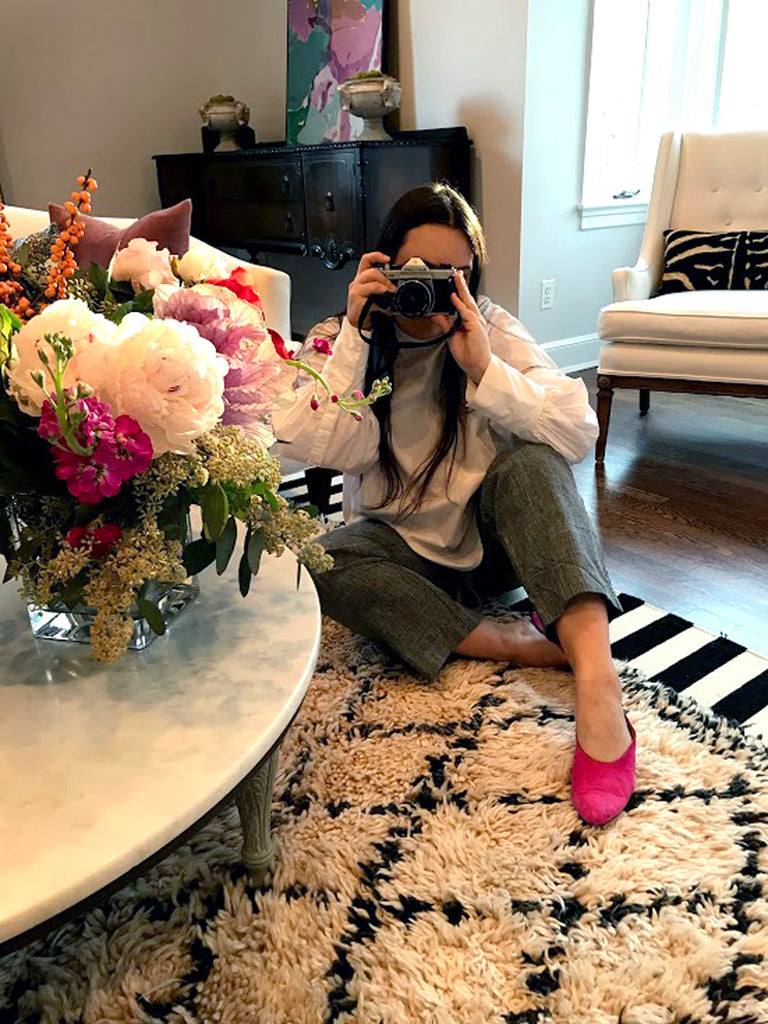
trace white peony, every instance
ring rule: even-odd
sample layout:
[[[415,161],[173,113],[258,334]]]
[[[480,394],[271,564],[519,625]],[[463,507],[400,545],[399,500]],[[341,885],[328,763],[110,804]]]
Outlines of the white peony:
[[[145,290],[153,289],[162,284],[175,284],[176,280],[171,265],[171,256],[168,249],[157,249],[158,243],[141,238],[133,238],[125,248],[119,250],[113,258],[111,266],[111,278],[116,281],[129,280],[136,294]]]
[[[124,317],[115,334],[115,342],[102,366],[97,391],[99,397],[110,404],[114,416],[125,414],[133,417],[150,437],[155,457],[169,451],[189,454],[194,451],[194,440],[215,426],[224,412],[223,391],[228,362],[218,355],[213,344],[200,336],[193,326],[173,320],[153,320],[139,313],[131,313]]]
[[[94,370],[103,360],[105,350],[113,344],[117,326],[103,316],[92,312],[84,301],[79,299],[64,299],[54,302],[22,327],[14,337],[12,358],[7,365],[9,390],[23,411],[31,415],[39,416],[46,396],[31,377],[32,373],[44,372],[46,392],[53,393],[53,382],[39,357],[41,350],[48,356],[52,370],[55,366],[55,357],[50,346],[44,339],[45,334],[62,334],[74,342],[75,353],[68,363],[63,377],[64,387],[70,387],[81,381],[94,387]]]
[[[200,249],[191,249],[176,263],[176,273],[186,284],[192,284],[209,279],[222,279],[227,277],[228,270],[226,261],[217,253]]]

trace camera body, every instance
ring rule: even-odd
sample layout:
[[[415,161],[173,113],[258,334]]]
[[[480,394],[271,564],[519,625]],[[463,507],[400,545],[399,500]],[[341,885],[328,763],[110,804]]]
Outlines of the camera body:
[[[396,292],[377,295],[375,299],[377,305],[405,318],[415,318],[438,314],[451,315],[456,314],[456,309],[451,300],[451,295],[457,292],[455,281],[456,270],[452,268],[432,269],[422,262],[413,260],[404,266],[377,265],[379,270],[397,287]]]

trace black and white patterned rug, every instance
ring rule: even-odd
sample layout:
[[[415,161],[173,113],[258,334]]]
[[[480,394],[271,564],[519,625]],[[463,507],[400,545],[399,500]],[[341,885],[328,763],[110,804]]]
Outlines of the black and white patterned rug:
[[[94,911],[0,960],[0,1024],[92,1024],[104,1022],[255,1024],[710,1024],[763,1024],[768,1018],[768,752],[754,734],[765,720],[761,692],[768,680],[768,661],[632,597],[622,597],[625,611],[611,622],[614,655],[623,661],[625,705],[638,733],[638,788],[626,812],[602,830],[583,825],[569,802],[568,786],[573,740],[572,685],[569,673],[458,659],[449,662],[432,685],[418,680],[376,645],[327,620],[316,672],[302,710],[283,747],[273,803],[276,860],[273,875],[261,889],[251,886],[239,861],[240,832],[234,808],[221,813],[188,843]]]

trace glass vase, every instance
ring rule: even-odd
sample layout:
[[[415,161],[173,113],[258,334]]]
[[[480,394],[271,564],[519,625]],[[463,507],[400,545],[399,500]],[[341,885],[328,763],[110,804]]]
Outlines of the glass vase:
[[[96,612],[83,603],[70,608],[61,602],[52,602],[44,606],[28,603],[28,614],[33,635],[39,639],[56,640],[83,643],[90,643],[90,631]],[[182,583],[164,583],[150,580],[145,586],[144,596],[158,606],[166,627],[199,595],[199,586],[194,576]],[[127,646],[133,650],[143,650],[158,636],[134,605],[130,610],[133,626],[133,634]]]

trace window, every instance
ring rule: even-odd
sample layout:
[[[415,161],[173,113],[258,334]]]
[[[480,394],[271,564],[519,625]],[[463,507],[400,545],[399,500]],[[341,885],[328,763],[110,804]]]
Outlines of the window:
[[[743,129],[768,125],[768,93],[764,86],[765,40],[768,36],[768,3],[764,0],[593,0],[593,21],[583,187],[582,228],[644,222],[660,135],[672,127]]]

